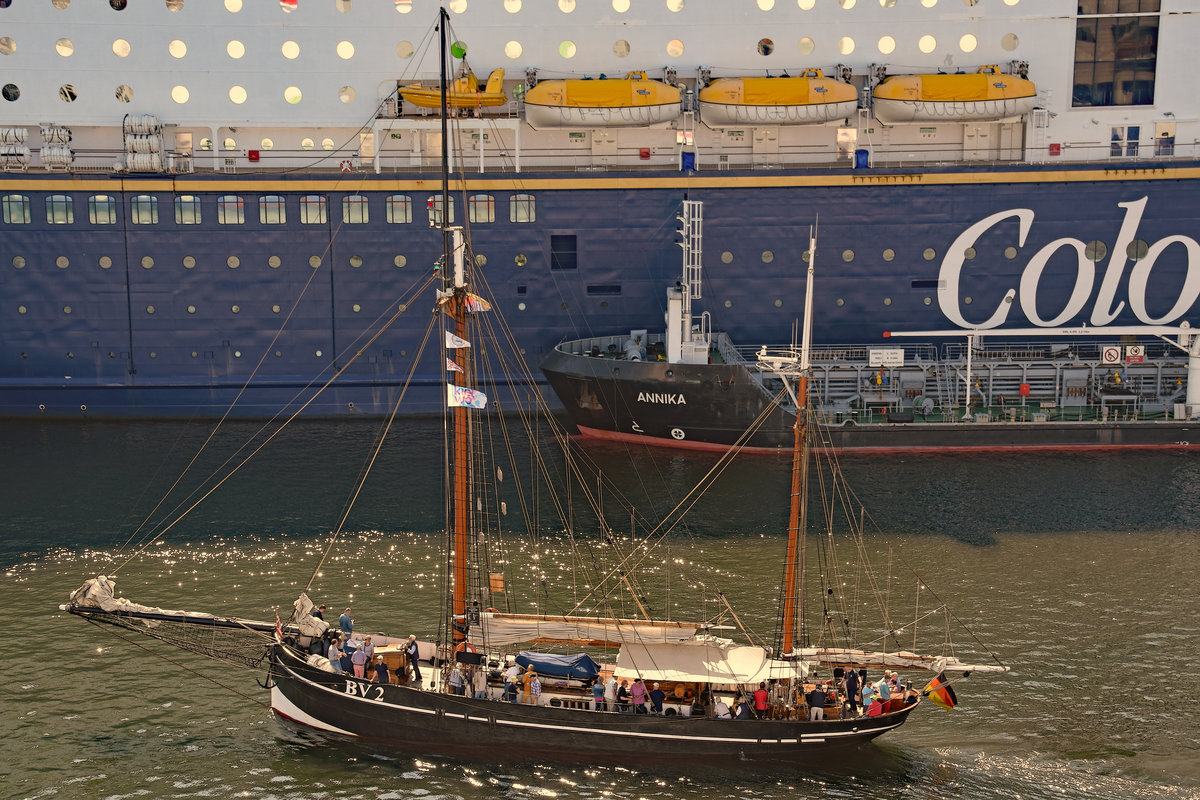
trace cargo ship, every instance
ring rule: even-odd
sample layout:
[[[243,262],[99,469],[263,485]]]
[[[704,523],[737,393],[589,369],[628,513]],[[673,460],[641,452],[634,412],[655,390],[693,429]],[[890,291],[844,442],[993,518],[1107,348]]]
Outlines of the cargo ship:
[[[1200,14],[1188,0],[1139,0],[1114,6],[1094,0],[803,0],[518,1],[446,3],[457,54],[453,133],[445,140],[425,94],[437,67],[424,58],[439,4],[428,0],[290,0],[278,4],[223,0],[0,2],[0,415],[12,417],[169,417],[268,416],[288,406],[324,417],[387,414],[403,392],[410,412],[442,407],[443,363],[415,362],[406,346],[424,315],[407,313],[416,286],[437,267],[443,212],[471,227],[476,259],[531,371],[561,343],[654,326],[679,268],[673,217],[685,199],[705,202],[706,290],[700,305],[714,329],[740,342],[785,342],[802,308],[806,227],[817,216],[830,268],[816,285],[814,342],[844,346],[877,345],[881,330],[986,330],[998,345],[1009,328],[1177,325],[1195,314],[1200,289],[1198,103],[1191,77],[1190,44],[1200,36]],[[471,175],[444,209],[437,189],[442,148]]]

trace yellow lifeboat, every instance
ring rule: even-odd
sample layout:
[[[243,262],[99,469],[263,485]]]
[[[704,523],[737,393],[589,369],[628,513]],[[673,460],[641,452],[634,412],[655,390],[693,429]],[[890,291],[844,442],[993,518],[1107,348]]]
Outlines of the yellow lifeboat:
[[[717,78],[700,90],[698,96],[701,120],[710,127],[763,124],[806,124],[827,122],[852,116],[858,105],[858,93],[855,87],[839,80],[827,77],[818,69],[811,69],[798,76],[764,77],[735,77]]]
[[[907,122],[971,120],[994,120],[1020,116],[1030,111],[1035,103],[1036,88],[1031,81],[1016,75],[1002,73],[997,65],[980,66],[975,73],[941,74],[912,74],[889,76],[876,86],[873,93],[875,118],[886,124]]]
[[[454,80],[447,92],[447,105],[456,109],[500,106],[507,102],[507,97],[503,90],[504,69],[498,67],[489,74],[484,90],[480,90],[476,76],[468,69],[465,75]],[[441,95],[439,86],[427,86],[418,83],[399,88],[400,97],[420,108],[441,108]]]
[[[669,121],[678,116],[681,110],[681,94],[679,89],[661,81],[647,79],[644,71],[629,73],[622,79],[553,79],[539,82],[525,93],[525,119],[533,128],[549,128],[570,126],[599,127],[645,126]]]

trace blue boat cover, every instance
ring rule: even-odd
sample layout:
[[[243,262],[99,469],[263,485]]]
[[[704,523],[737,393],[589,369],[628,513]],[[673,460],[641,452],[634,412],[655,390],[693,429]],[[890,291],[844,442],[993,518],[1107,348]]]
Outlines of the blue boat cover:
[[[600,666],[585,653],[566,655],[521,651],[514,660],[522,667],[531,667],[540,675],[565,678],[584,679],[593,679],[600,674]]]

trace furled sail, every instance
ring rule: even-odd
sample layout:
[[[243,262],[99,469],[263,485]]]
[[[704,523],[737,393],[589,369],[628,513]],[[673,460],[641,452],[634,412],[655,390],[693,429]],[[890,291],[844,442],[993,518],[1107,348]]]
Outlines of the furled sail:
[[[794,651],[793,655],[813,664],[859,668],[887,668],[926,669],[938,674],[945,670],[968,672],[1001,673],[1007,672],[1009,667],[997,664],[970,664],[953,657],[924,655],[906,651],[888,652],[840,648],[804,648]]]
[[[567,616],[511,614],[498,612],[485,612],[480,615],[480,624],[471,628],[470,637],[491,647],[533,642],[572,644],[594,646],[618,646],[628,642],[651,643],[681,643],[692,639],[704,626],[698,623]]]

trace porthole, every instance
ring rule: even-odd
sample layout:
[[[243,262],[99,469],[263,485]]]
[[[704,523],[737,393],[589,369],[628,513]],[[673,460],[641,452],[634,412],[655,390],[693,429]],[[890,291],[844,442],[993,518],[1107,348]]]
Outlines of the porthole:
[[[281,265],[281,261],[280,257],[276,255],[273,255],[268,258],[268,266],[272,269],[277,269]]]
[[[1139,261],[1145,258],[1148,252],[1148,243],[1143,240],[1135,240],[1127,246],[1126,253],[1127,257],[1133,261]]]
[[[310,151],[314,149],[315,144],[312,138],[305,137],[300,143],[302,150],[306,151]]]
[[[154,265],[154,261],[152,257],[148,256],[144,256],[141,260],[141,266],[145,269],[150,270]]]
[[[924,305],[931,305],[932,301],[932,297],[927,296],[922,299],[924,300],[923,301]]]
[[[23,305],[19,305],[18,308],[18,313],[22,315],[26,314],[27,312],[27,307]]]
[[[394,266],[401,268],[406,266],[407,260],[404,255],[397,255],[393,260]],[[524,257],[519,255],[518,258],[519,259]]]
[[[888,297],[884,297],[883,304],[886,306],[890,306],[892,303],[892,298]]]
[[[1017,254],[1017,248],[1011,246],[1005,247],[1004,254],[1005,258],[1011,260],[1015,258]]]
[[[798,0],[798,5],[801,10],[808,11],[813,9],[815,5],[816,0]]]
[[[298,43],[291,40],[286,40],[281,46],[281,52],[284,57],[290,60],[295,60],[299,55],[300,49]]]
[[[935,50],[937,45],[935,37],[926,33],[920,37],[918,41],[918,47],[921,52],[927,54],[931,53]]]
[[[149,315],[153,315],[156,309],[154,305],[146,305],[146,313]]]
[[[156,351],[150,351],[148,356],[152,359],[156,359],[157,355]]]
[[[513,14],[517,13],[520,11],[522,4],[522,0],[504,0],[503,4],[506,11]]]
[[[196,264],[196,259],[190,255],[184,257],[182,263],[185,269],[193,269]]]
[[[841,307],[845,306],[845,300],[842,298],[838,298],[836,301],[836,306]]]
[[[612,8],[618,13],[624,13],[628,11],[630,7],[630,0],[612,0]]]
[[[885,35],[878,40],[877,46],[879,53],[886,55],[893,53],[896,47],[896,43],[895,38],[889,35]]]
[[[732,308],[733,304],[734,303],[730,300],[725,300],[724,303],[724,307],[727,309]]]
[[[801,259],[803,263],[808,263],[810,259],[810,251],[806,250],[801,253]]]
[[[56,41],[55,49],[60,56],[67,57],[71,56],[74,52],[74,46],[72,41],[68,38],[61,38]]]
[[[302,92],[297,86],[290,86],[284,89],[284,98],[286,103],[294,105],[300,103],[302,99]]]
[[[666,45],[666,52],[670,57],[675,58],[681,57],[685,50],[684,44],[678,39],[673,39]]]
[[[476,265],[480,267],[485,266],[487,262],[487,257],[483,254],[475,254],[475,261]]]
[[[855,252],[851,249],[847,249],[842,252],[841,256],[843,261],[847,263],[852,262],[855,256]]]
[[[67,315],[71,314],[73,310],[71,306],[68,305],[63,307],[63,313]]]
[[[233,354],[235,358],[241,358],[243,353],[239,350],[235,350]]]
[[[358,268],[362,266],[363,260],[361,256],[357,255],[352,255],[349,260],[349,265],[353,268]]]
[[[127,40],[120,38],[113,40],[112,50],[115,55],[120,58],[128,57],[131,52],[131,48],[130,44]]]
[[[333,140],[327,137],[322,140],[322,149],[326,151],[330,151],[334,150],[335,145]]]
[[[277,359],[278,358],[282,357],[282,353],[280,350],[276,350],[275,352],[274,350],[274,355]]]
[[[15,84],[7,83],[0,89],[0,93],[6,101],[14,102],[20,98],[20,89]]]
[[[399,58],[406,59],[411,58],[414,54],[415,50],[411,42],[407,41],[402,41],[397,44],[396,51]]]
[[[315,350],[315,356],[320,359],[323,355],[323,351],[319,350]]]
[[[106,256],[102,256],[99,260],[99,264],[100,268],[105,269],[110,269],[112,265],[112,261],[111,257]]]
[[[450,0],[449,5],[450,10],[456,14],[461,14],[465,12],[467,8],[467,0]]]
[[[666,5],[669,11],[674,12],[678,12],[682,10],[684,6],[684,0],[666,0]]]
[[[757,5],[759,9],[765,11],[769,11],[773,9],[776,0],[757,0]]]
[[[343,40],[337,43],[335,50],[340,59],[348,60],[353,57],[355,50],[354,46],[351,42]]]
[[[1012,33],[1007,33],[1002,37],[1001,42],[1002,49],[1009,52],[1016,50],[1019,45],[1019,39],[1017,35]]]
[[[970,296],[966,296],[964,299],[964,303],[968,305],[972,304],[973,300],[974,299]]]
[[[576,7],[576,0],[558,0],[558,8],[564,13],[572,13]]]
[[[133,98],[133,91],[130,86],[123,84],[116,87],[114,91],[114,95],[117,100],[122,103],[130,103]]]
[[[10,37],[4,36],[0,38],[0,55],[11,55],[15,53],[16,48],[15,41]]]
[[[839,38],[838,43],[838,53],[845,56],[852,54],[855,49],[855,43],[853,37],[844,36]]]
[[[403,313],[407,311],[407,303],[401,303],[398,307],[398,312]],[[403,356],[404,351],[400,352]]]
[[[523,49],[520,43],[514,40],[509,40],[504,47],[505,56],[511,59],[516,59],[520,57],[523,51]]]
[[[756,48],[759,55],[768,56],[774,51],[774,42],[769,38],[763,38],[759,40]],[[763,0],[759,0],[760,4]]]
[[[525,311],[526,309],[526,303],[522,302],[520,303],[519,303],[517,307],[519,311]]]
[[[577,49],[575,44],[568,40],[563,40],[558,47],[558,51],[561,57],[569,59],[573,57],[576,53]]]
[[[628,41],[624,40],[617,40],[613,46],[613,52],[617,57],[622,58],[627,57],[631,51],[631,47]]]
[[[238,84],[229,89],[228,95],[230,100],[235,104],[244,104],[248,98],[248,94],[246,89]]]
[[[361,305],[356,303],[352,305],[352,312],[357,313],[361,312]]]
[[[1004,299],[1004,303],[1010,304],[1012,303],[1013,297],[1012,295],[1006,295]]]
[[[186,56],[187,50],[187,46],[183,41],[176,39],[168,43],[168,52],[173,58],[180,59]]]
[[[926,8],[932,8],[936,6],[938,0],[921,0],[921,5]]]
[[[882,257],[885,262],[889,262],[895,259],[895,251],[889,247],[888,249],[883,250]]]
[[[64,84],[59,87],[59,98],[66,103],[72,103],[77,99],[78,95],[75,85],[70,84]]]
[[[235,305],[231,306],[231,312],[234,314],[239,314],[241,309],[239,305],[235,304]]]
[[[190,357],[194,359],[198,357],[198,352],[196,351],[191,351],[190,356]]]
[[[1104,242],[1097,240],[1093,240],[1085,245],[1085,256],[1089,261],[1098,262],[1104,259],[1107,254],[1107,247]]]
[[[177,85],[172,88],[170,94],[172,100],[178,104],[184,104],[188,102],[190,94],[187,88],[181,85]]]
[[[66,269],[69,265],[69,261],[68,257],[64,256],[59,256],[56,260],[56,264],[58,268],[62,269]]]
[[[26,265],[26,259],[22,256],[14,256],[12,260],[13,266],[17,269],[23,269]]]
[[[811,55],[815,49],[815,41],[810,37],[801,37],[797,45],[798,52],[802,55]]]
[[[856,0],[838,0],[840,6],[844,9],[848,10],[853,8],[856,4]]]
[[[964,250],[964,256],[965,260],[972,260],[976,258],[977,252],[974,247],[969,247]]]
[[[526,255],[522,253],[518,253],[514,258],[514,262],[517,267],[524,267],[527,263],[528,260]]]
[[[227,43],[226,50],[228,56],[234,59],[241,59],[245,54],[245,45],[240,41],[236,40],[232,40]]]
[[[727,264],[732,263],[734,257],[731,251],[727,250],[722,252],[720,258],[723,263]]]
[[[276,314],[280,313],[281,311],[281,306],[277,304],[273,304],[272,307],[272,312]]]
[[[959,46],[963,53],[971,53],[978,47],[978,40],[976,36],[970,33],[963,35],[960,39]]]
[[[772,263],[774,259],[774,255],[773,251],[768,250],[764,250],[761,254],[761,260],[764,264],[768,263]]]
[[[310,257],[309,262],[310,266],[315,269],[319,267],[321,263],[321,258],[315,255]]]
[[[774,306],[777,308],[781,308],[783,304],[783,303],[782,299],[778,298],[777,297],[774,301]]]
[[[188,305],[186,309],[188,314],[195,314],[197,310],[196,306],[194,305]]]
[[[922,253],[924,260],[929,261],[933,261],[936,257],[936,251],[932,248],[926,248]]]
[[[237,269],[240,265],[240,258],[236,256],[229,256],[226,261],[227,265],[230,269]]]

